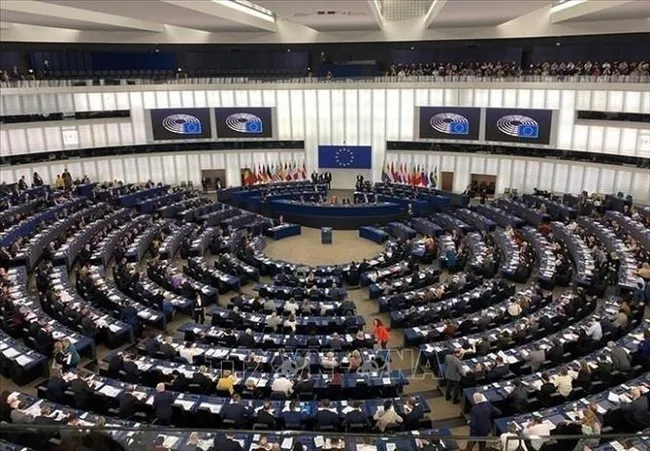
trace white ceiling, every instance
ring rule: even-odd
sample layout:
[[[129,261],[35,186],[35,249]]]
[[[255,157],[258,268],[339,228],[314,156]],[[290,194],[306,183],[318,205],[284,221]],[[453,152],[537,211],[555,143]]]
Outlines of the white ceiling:
[[[402,41],[527,37],[640,32],[650,32],[650,0],[583,0],[560,14],[550,9],[556,0],[276,0],[259,0],[253,2],[272,11],[277,20],[273,22],[233,9],[229,0],[0,0],[0,37],[1,41],[152,43],[268,43]]]

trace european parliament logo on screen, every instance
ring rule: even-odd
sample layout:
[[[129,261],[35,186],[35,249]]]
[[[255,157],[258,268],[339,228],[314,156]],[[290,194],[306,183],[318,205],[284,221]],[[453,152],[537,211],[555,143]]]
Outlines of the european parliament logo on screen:
[[[222,138],[273,138],[272,108],[246,108],[215,108],[215,118],[217,127],[217,137]]]
[[[439,139],[451,139],[478,140],[478,136],[480,116],[480,109],[474,108],[426,107],[420,107],[420,138]]]
[[[485,140],[490,141],[515,142],[541,144],[550,144],[550,133],[553,110],[517,109],[488,108],[486,111],[486,133]]]
[[[207,138],[211,138],[211,130],[210,111],[206,108],[195,108],[191,109],[156,109],[150,111],[152,124],[152,134],[154,140],[170,140],[174,139],[181,140]]]

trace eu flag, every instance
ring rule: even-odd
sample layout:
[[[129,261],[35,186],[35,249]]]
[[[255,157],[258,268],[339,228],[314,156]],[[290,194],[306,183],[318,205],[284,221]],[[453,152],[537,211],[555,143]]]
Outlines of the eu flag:
[[[371,169],[372,165],[372,150],[371,146],[324,145],[318,147],[318,156],[319,168],[364,169]]]

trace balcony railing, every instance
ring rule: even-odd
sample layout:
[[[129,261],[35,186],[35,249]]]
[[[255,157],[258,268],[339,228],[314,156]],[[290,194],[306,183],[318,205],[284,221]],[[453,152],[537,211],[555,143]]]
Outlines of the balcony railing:
[[[492,83],[496,84],[505,83],[555,83],[559,84],[568,83],[650,83],[650,76],[644,75],[604,75],[598,76],[576,75],[572,76],[526,75],[507,77],[484,77],[468,75],[453,75],[451,76],[389,76],[336,78],[310,77],[189,77],[178,76],[169,78],[137,78],[125,77],[62,79],[29,79],[4,82],[0,82],[0,88],[39,88],[58,87],[140,85],[205,85],[228,84],[315,84],[313,85],[364,83],[370,84],[403,83]]]

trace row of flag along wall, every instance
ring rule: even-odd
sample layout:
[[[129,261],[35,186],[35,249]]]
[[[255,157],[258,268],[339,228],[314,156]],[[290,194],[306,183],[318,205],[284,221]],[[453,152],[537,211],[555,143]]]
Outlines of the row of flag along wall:
[[[385,182],[404,184],[436,188],[438,185],[438,170],[437,166],[432,170],[425,165],[412,163],[388,162],[386,161],[382,170],[382,181]]]
[[[242,169],[242,176],[244,185],[252,185],[258,183],[265,183],[291,181],[307,180],[307,172],[305,163],[300,164],[294,161],[265,164],[261,164],[256,168],[246,168]]]

